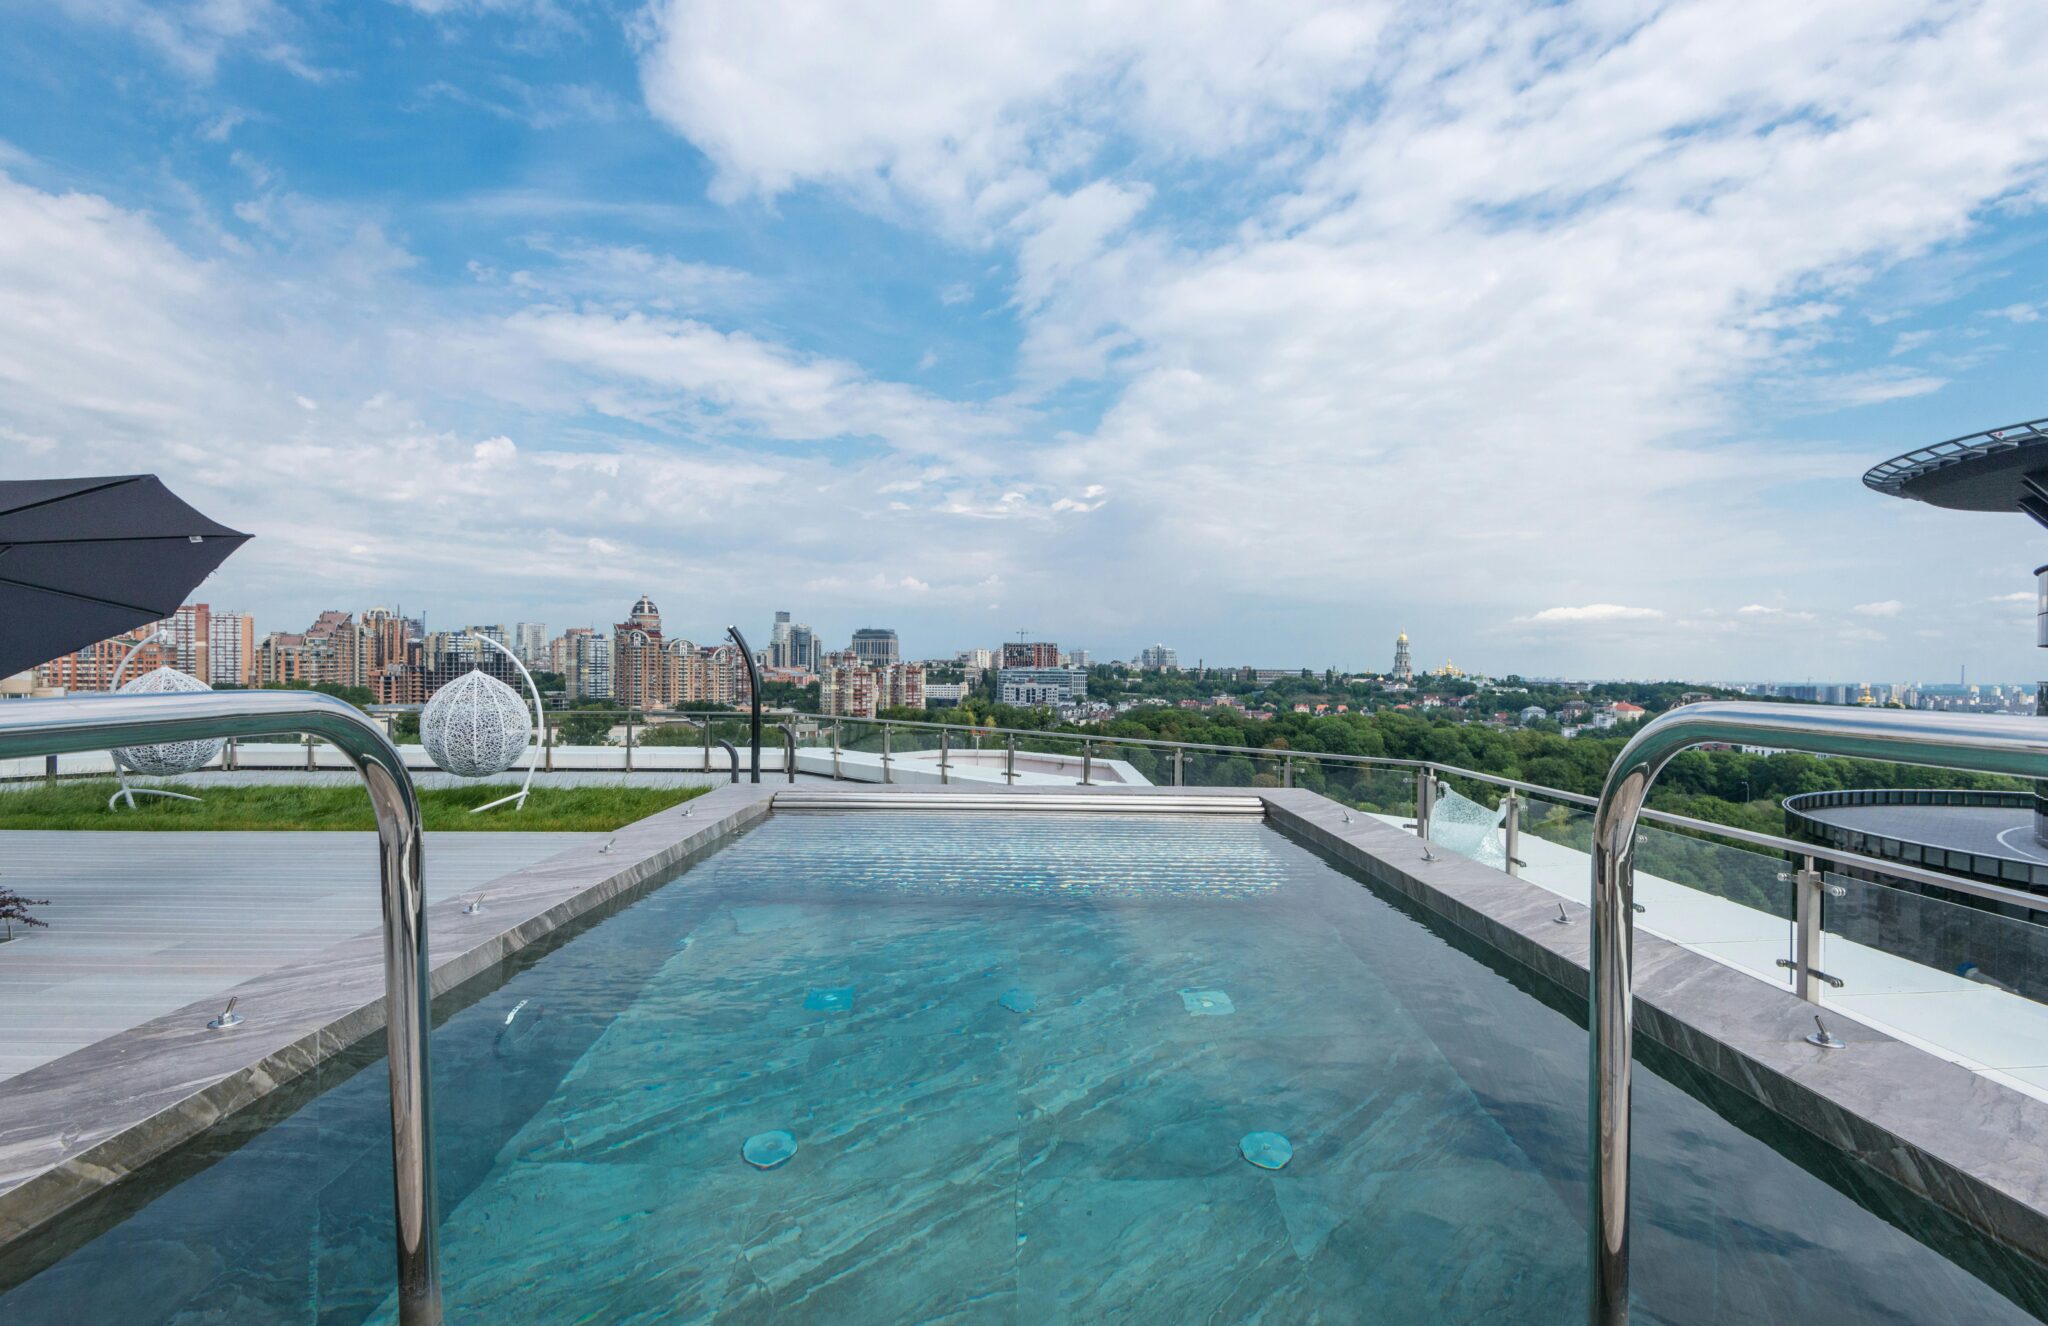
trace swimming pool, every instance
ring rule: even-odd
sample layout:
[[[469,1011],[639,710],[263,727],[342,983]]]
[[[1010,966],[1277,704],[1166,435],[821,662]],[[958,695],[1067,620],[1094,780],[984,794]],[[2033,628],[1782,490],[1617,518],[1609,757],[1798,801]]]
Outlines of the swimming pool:
[[[903,812],[778,814],[611,916],[467,989],[433,1039],[445,1288],[450,1322],[1576,1321],[1585,1315],[1585,1033],[1568,1000],[1255,819]],[[1962,1235],[1929,1209],[1732,1102],[1722,1114],[1673,1083],[1695,1075],[1653,1056],[1637,1079],[1635,1285],[1639,1321],[2018,1322],[2043,1309],[2038,1271]],[[390,1177],[384,1073],[366,1054],[321,1069],[307,1098],[230,1151],[216,1137],[198,1169],[116,1224],[10,1254],[0,1315],[7,1323],[357,1322],[389,1319]],[[1247,1163],[1239,1144],[1255,1131],[1283,1134],[1293,1155],[1278,1171]],[[795,1155],[765,1171],[741,1157],[749,1137],[788,1131]]]

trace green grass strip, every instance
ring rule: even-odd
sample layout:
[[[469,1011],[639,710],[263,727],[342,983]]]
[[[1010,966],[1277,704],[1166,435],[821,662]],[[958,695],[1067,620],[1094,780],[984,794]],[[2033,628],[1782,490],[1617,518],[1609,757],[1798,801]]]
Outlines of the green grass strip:
[[[140,796],[135,809],[106,807],[118,784],[109,778],[0,787],[0,830],[135,830],[200,831],[372,830],[376,825],[365,789],[343,785],[175,786],[204,798],[199,803]],[[427,830],[603,832],[613,830],[705,793],[704,787],[654,787],[602,784],[534,788],[523,810],[508,806],[474,815],[470,810],[516,790],[516,785],[490,783],[420,791]]]

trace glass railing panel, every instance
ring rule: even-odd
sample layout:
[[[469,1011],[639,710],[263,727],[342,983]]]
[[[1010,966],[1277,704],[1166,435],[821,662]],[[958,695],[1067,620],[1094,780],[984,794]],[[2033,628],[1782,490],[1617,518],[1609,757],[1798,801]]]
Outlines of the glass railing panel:
[[[2048,1093],[2048,926],[2027,918],[2048,917],[2048,911],[2026,911],[1953,894],[1946,897],[1829,872],[1823,876],[1821,969],[1844,984],[1823,989],[1823,1001],[1906,1039],[2005,1074],[2042,1093]]]
[[[1699,952],[1774,984],[1791,986],[1793,973],[1779,962],[1792,959],[1795,888],[1792,864],[1783,856],[1738,847],[1646,825],[1638,830],[1635,853],[1636,924],[1646,931]]]

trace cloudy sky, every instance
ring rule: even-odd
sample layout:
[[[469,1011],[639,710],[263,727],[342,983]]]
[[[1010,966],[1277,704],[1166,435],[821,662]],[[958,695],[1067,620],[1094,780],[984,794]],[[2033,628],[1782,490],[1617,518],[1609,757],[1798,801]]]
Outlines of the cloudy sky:
[[[839,644],[855,625],[896,625],[914,654],[990,644],[1021,629],[1113,657],[1163,639],[1189,660],[1382,667],[1403,627],[1425,661],[1539,674],[1866,679],[2035,677],[2030,580],[2048,537],[2020,517],[1944,512],[1865,491],[1868,464],[1933,440],[2048,414],[2048,7],[2037,3],[1316,3],[658,0],[651,4],[531,0],[0,0],[0,475],[155,471],[206,511],[258,535],[203,591],[287,630],[324,608],[399,603],[441,627],[474,620],[608,625],[645,589],[693,637],[788,608]]]

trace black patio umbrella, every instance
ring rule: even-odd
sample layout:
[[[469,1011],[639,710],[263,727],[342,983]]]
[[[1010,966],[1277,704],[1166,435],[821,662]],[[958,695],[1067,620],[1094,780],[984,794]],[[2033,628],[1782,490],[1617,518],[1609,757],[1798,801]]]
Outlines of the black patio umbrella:
[[[0,678],[173,614],[193,589],[250,536],[211,521],[174,495],[153,474],[68,479],[0,481]]]

